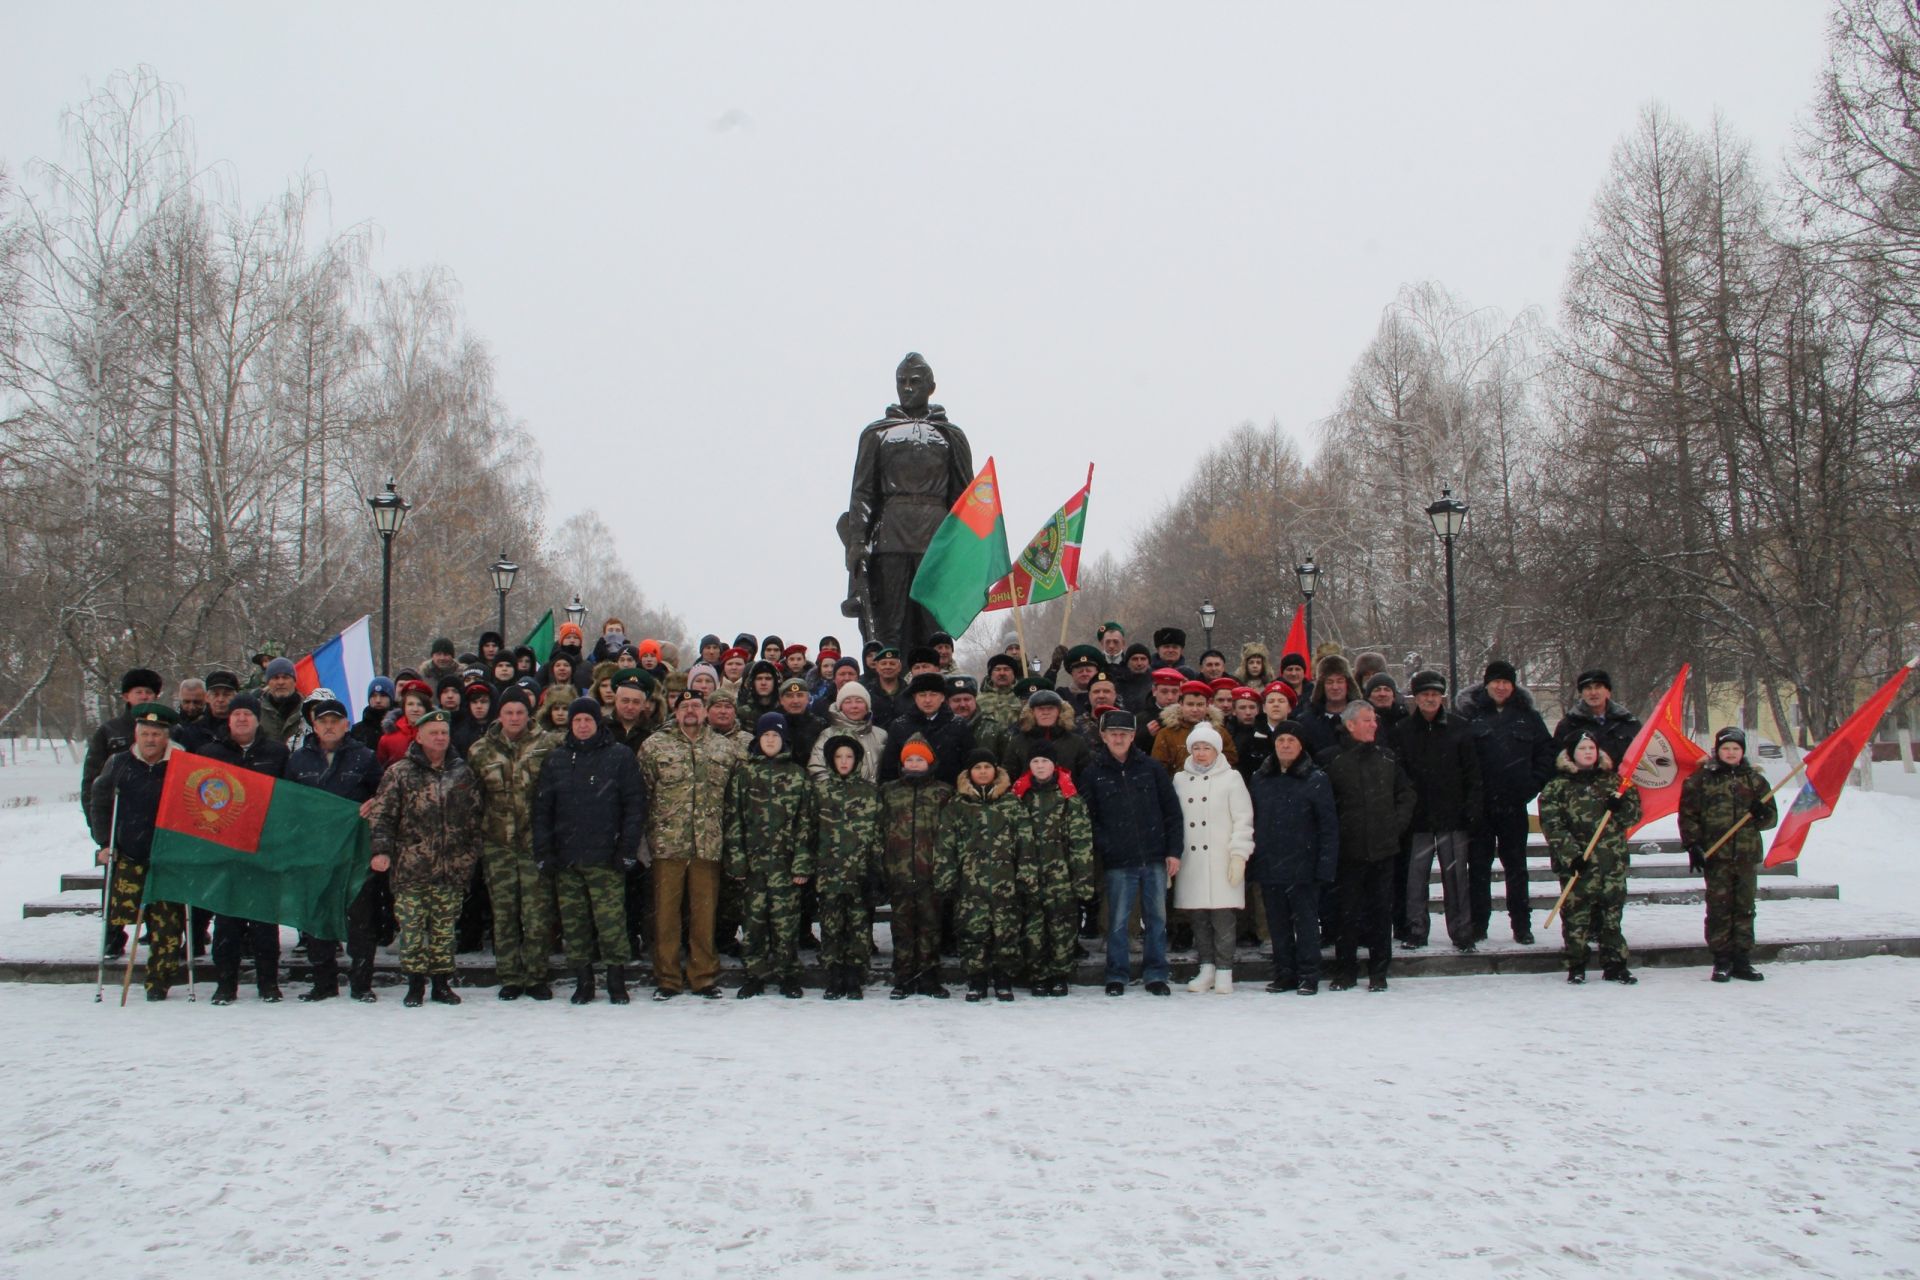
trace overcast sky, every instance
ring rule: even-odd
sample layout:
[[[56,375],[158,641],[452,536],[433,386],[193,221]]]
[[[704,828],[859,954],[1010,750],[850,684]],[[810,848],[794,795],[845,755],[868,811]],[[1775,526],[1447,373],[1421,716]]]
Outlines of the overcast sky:
[[[584,506],[605,514],[633,577],[694,630],[777,629],[810,643],[824,630],[856,634],[835,611],[845,583],[832,523],[844,506],[858,428],[884,412],[900,355],[923,351],[978,460],[997,458],[1014,550],[1097,462],[1087,548],[1116,551],[1183,481],[1195,455],[1241,422],[1277,419],[1306,443],[1335,404],[1349,368],[1401,284],[1432,278],[1478,305],[1555,308],[1566,262],[1614,144],[1649,99],[1698,124],[1717,108],[1772,162],[1815,87],[1826,9],[1820,2],[1665,3],[1171,6],[1081,5],[8,5],[0,63],[0,157],[13,172],[57,147],[57,114],[114,70],[145,62],[180,88],[204,161],[226,160],[248,196],[262,199],[304,168],[325,177],[336,224],[377,223],[381,270],[441,262],[461,279],[468,319],[494,350],[502,396],[541,444],[551,523]]]

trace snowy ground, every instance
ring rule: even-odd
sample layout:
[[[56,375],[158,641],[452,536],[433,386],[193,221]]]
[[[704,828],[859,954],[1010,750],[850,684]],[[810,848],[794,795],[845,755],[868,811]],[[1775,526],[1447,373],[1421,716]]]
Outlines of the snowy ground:
[[[389,991],[377,1005],[94,1005],[87,987],[1,985],[0,1276],[363,1275],[514,1277],[538,1274],[1056,1276],[1920,1276],[1920,961],[1770,965],[1766,984],[1714,986],[1702,970],[1646,971],[1635,989],[1522,976],[1397,981],[1387,995],[1102,997],[996,1005],[787,1002],[505,1006],[476,990],[459,1009],[404,1010]],[[1920,914],[1912,857],[1920,804],[1893,777],[1814,831],[1803,868],[1875,912]],[[0,794],[42,794],[42,804],[0,810],[0,950],[46,921],[20,922],[17,905],[85,862],[68,768],[0,767]],[[1761,930],[1783,911],[1824,904],[1762,904]]]

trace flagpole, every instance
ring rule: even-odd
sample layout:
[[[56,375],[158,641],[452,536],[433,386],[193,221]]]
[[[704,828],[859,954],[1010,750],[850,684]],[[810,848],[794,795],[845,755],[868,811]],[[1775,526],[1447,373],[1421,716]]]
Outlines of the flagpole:
[[[1721,847],[1751,821],[1753,816],[1750,809],[1710,847],[1703,854],[1703,860],[1714,856]],[[1771,799],[1806,769],[1804,757],[1802,761],[1784,778],[1761,798],[1761,802]]]
[[[1065,646],[1067,642],[1071,614],[1075,597],[1077,596],[1077,590],[1068,592],[1068,604],[1063,615],[1061,631],[1060,645]]]
[[[1610,809],[1603,814],[1580,858],[1575,860],[1575,869],[1543,923],[1543,929],[1550,927],[1578,882],[1582,873],[1578,868],[1590,860],[1593,851],[1610,822],[1614,812]],[[1510,895],[1513,891],[1510,884],[1507,891]]]
[[[1032,659],[1025,637],[1017,583],[1013,587],[1012,610],[1022,653],[1023,678],[1033,674],[1031,663]]]
[[[139,945],[141,927],[144,920],[144,901],[138,908],[129,943],[120,996],[120,1008],[126,1006],[133,968]]]
[[[103,1002],[107,938],[111,935],[111,893],[117,857],[117,821],[118,789],[116,786],[111,813],[108,854],[102,891],[102,934],[100,944],[100,958],[97,966],[95,1003]]]

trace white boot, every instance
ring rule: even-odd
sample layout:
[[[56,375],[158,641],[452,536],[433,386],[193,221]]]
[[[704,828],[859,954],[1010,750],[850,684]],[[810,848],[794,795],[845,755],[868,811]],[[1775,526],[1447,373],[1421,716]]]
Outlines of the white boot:
[[[1210,963],[1201,966],[1197,975],[1186,985],[1189,992],[1200,993],[1206,992],[1213,988],[1216,972],[1216,967]]]
[[[1231,969],[1221,969],[1217,971],[1213,990],[1219,994],[1231,994],[1233,989],[1233,978]]]

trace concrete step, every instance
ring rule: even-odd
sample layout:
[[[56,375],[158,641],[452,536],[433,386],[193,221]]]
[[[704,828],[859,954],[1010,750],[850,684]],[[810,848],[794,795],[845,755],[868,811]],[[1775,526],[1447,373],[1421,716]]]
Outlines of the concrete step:
[[[1500,974],[1562,972],[1565,962],[1557,939],[1526,949],[1485,950],[1463,956],[1442,945],[1413,953],[1394,948],[1392,979]],[[1868,936],[1788,938],[1758,943],[1750,954],[1759,963],[1854,959],[1890,955],[1920,959],[1920,935],[1876,934]],[[0,981],[90,984],[97,978],[95,962],[0,960]],[[1633,945],[1633,968],[1708,967],[1713,957],[1704,944]],[[1272,977],[1269,953],[1248,948],[1239,951],[1234,967],[1237,984],[1248,997],[1264,997],[1259,987]],[[457,962],[456,986],[485,988],[498,985],[490,955],[462,955]],[[312,975],[303,962],[282,964],[281,979],[290,1011],[299,1007],[291,998]],[[384,952],[376,962],[376,985],[386,989],[402,983],[396,956]],[[1077,965],[1075,983],[1096,990],[1103,981],[1103,964],[1095,957]],[[888,987],[887,957],[876,955],[867,986],[869,1000],[879,997]],[[803,952],[803,983],[815,998],[825,979],[810,952]],[[627,972],[643,1006],[653,975],[646,965],[630,965]],[[1185,982],[1198,967],[1191,952],[1172,956],[1173,982]],[[719,981],[725,987],[737,986],[743,975],[738,960],[723,960]],[[203,961],[196,963],[196,990],[211,992],[211,967]],[[241,1000],[252,1000],[251,967],[242,969]],[[964,979],[949,958],[942,973],[946,982],[956,985]],[[557,986],[566,988],[564,965],[557,956],[552,967]],[[143,964],[136,964],[135,983],[143,978]],[[1593,985],[1599,986],[1595,956]],[[136,990],[131,1002],[141,1002]]]
[[[1659,905],[1705,903],[1705,882],[1697,877],[1685,883],[1647,882],[1636,883],[1630,880],[1626,901],[1629,907],[1638,904],[1655,904]],[[1783,884],[1761,883],[1756,885],[1755,901],[1774,901],[1816,899],[1839,899],[1838,885],[1805,882]],[[1536,909],[1550,909],[1559,899],[1561,888],[1557,880],[1535,881],[1529,883],[1529,905]],[[1497,915],[1507,900],[1505,887],[1497,885],[1491,896]],[[1429,912],[1436,914],[1443,912],[1443,897],[1436,893],[1429,897]]]
[[[1635,855],[1629,859],[1629,879],[1697,878],[1684,854],[1675,857],[1664,854]],[[1543,852],[1529,855],[1527,861],[1530,880],[1553,879],[1551,858]],[[1758,876],[1773,878],[1797,878],[1798,872],[1797,863],[1788,862],[1774,867],[1761,867],[1757,869]],[[1492,870],[1493,877],[1497,882],[1505,878],[1505,870],[1496,862]],[[1441,876],[1437,864],[1429,873],[1430,882],[1439,883]]]
[[[103,871],[94,871],[62,874],[59,887],[61,892],[84,891],[98,894],[104,886],[105,879]]]

